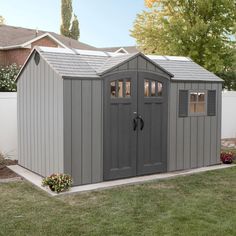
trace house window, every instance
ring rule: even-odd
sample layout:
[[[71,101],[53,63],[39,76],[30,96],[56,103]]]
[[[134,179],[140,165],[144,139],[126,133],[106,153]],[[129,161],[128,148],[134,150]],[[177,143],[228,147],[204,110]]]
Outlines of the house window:
[[[189,94],[189,109],[190,115],[206,114],[206,93],[202,91],[191,91]]]

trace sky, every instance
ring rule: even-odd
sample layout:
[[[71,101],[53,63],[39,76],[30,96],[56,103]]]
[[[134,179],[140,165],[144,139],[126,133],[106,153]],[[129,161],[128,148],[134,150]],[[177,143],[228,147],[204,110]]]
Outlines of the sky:
[[[81,34],[80,41],[91,45],[97,47],[128,46],[132,46],[136,44],[135,39],[130,36],[130,30],[132,27],[137,14],[145,10],[144,0],[73,0],[73,8],[74,12],[78,17],[80,24],[80,28]],[[61,0],[0,0],[0,13],[5,19],[7,25],[17,26],[48,31],[59,33],[61,20],[60,15],[60,10]]]

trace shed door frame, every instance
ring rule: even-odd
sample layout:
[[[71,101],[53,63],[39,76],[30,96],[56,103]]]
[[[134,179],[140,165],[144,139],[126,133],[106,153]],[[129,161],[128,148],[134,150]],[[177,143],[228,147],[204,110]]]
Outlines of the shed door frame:
[[[104,77],[104,124],[103,147],[104,145],[103,176],[104,180],[116,179],[141,175],[150,174],[167,171],[167,141],[168,121],[168,103],[169,81],[168,79],[160,75],[160,74],[147,71],[128,71],[124,72],[120,72],[110,73]],[[163,138],[161,143],[161,147],[162,165],[158,165],[153,164],[152,166],[145,165],[145,163],[139,160],[143,158],[139,156],[139,152],[142,151],[142,147],[140,148],[140,143],[143,139],[143,135],[138,135],[139,130],[130,135],[133,137],[133,141],[132,145],[136,146],[134,151],[132,148],[132,153],[135,157],[131,158],[132,160],[132,169],[124,170],[121,174],[118,169],[112,173],[107,170],[109,170],[110,152],[108,144],[110,140],[109,133],[110,121],[108,115],[111,98],[110,82],[115,80],[129,77],[133,79],[135,89],[132,89],[131,93],[135,96],[134,101],[135,105],[131,111],[138,111],[138,109],[144,109],[144,105],[140,105],[149,99],[156,103],[162,103],[163,112],[162,117],[163,122],[161,131]],[[148,79],[159,81],[163,83],[163,97],[158,99],[152,98],[144,98],[143,82],[145,78],[150,78]],[[115,98],[120,100],[116,102],[122,101],[122,98]],[[134,116],[130,118],[132,120]]]

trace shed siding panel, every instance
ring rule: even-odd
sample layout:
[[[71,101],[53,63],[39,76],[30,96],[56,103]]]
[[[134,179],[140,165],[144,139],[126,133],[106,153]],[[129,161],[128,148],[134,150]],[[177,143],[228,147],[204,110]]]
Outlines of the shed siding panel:
[[[65,114],[64,123],[64,167],[64,172],[67,174],[71,174],[71,154],[72,150],[71,147],[71,143],[72,137],[71,139],[72,133],[71,115],[72,107],[71,109],[72,101],[71,95],[72,89],[72,87],[71,80],[64,80],[63,83],[64,104],[64,116]]]
[[[205,116],[204,119],[205,120],[204,135],[204,165],[210,165],[211,149],[211,117],[207,116]],[[211,89],[211,84],[207,83],[205,86],[206,91]]]
[[[191,119],[191,138],[190,136],[191,144],[191,168],[195,168],[197,167],[198,151],[197,146],[198,148],[198,117],[192,116]],[[192,83],[191,88],[192,90],[196,90],[200,89],[198,87],[199,84],[197,83]]]
[[[78,185],[82,184],[82,84],[81,80],[79,81],[73,80],[72,83],[72,135],[72,174],[74,181],[74,185]]]
[[[217,139],[217,116],[211,116],[211,159],[210,163],[213,164],[215,164],[217,161],[217,142],[218,144]],[[218,85],[216,84],[212,84],[212,88],[210,89],[215,90],[216,90],[216,93],[218,93]],[[216,99],[216,107],[218,106],[218,102],[217,100],[219,99]],[[217,115],[217,112],[216,113]]]
[[[124,63],[124,64],[118,67],[119,72],[120,71],[124,71],[128,70],[128,63]]]
[[[45,87],[46,87],[45,80],[45,72],[44,74],[45,68],[45,62],[43,61],[39,64],[42,64],[42,67],[40,67],[41,73],[41,78],[38,79],[41,79],[41,107],[40,114],[41,118],[40,125],[41,133],[40,131],[41,141],[41,158],[42,162],[41,163],[41,167],[42,175],[44,176],[46,175],[45,168],[45,134],[46,130],[45,123]]]
[[[92,84],[92,136],[92,181],[93,183],[101,181],[103,177],[103,168],[102,155],[102,148],[103,144],[102,139],[103,139],[102,134],[103,129],[102,114],[102,83],[99,81],[93,81]]]
[[[82,81],[82,92],[83,90],[82,99],[82,118],[83,122],[82,131],[82,154],[83,158],[82,167],[83,171],[82,176],[83,184],[91,183],[92,181],[92,172],[91,174],[92,159],[91,146],[92,148],[91,131],[91,119],[92,115],[91,104],[92,97],[91,96],[91,81],[85,80],[87,81]]]
[[[18,101],[22,98],[19,99],[19,95],[18,94],[21,93],[21,89],[22,89],[20,85],[18,88],[17,101],[17,120],[20,121],[19,125],[17,125],[17,139],[18,151],[19,155],[18,153],[18,158],[19,162],[21,161],[20,158],[22,155],[21,137],[22,125],[22,120],[20,115],[21,115],[19,111],[22,110],[22,107],[20,102]]]
[[[178,118],[178,114],[176,115],[177,119],[177,126],[176,133],[177,131],[176,150],[176,169],[179,170],[184,169],[184,154],[183,156],[184,150],[183,151],[184,143],[184,118]],[[178,86],[178,90],[183,90],[184,88],[184,83],[179,83]],[[175,101],[179,101],[178,96],[180,94],[177,94],[177,100]],[[178,107],[177,105],[176,107]]]
[[[143,57],[139,56],[138,59],[138,69],[141,70],[147,70],[147,59],[146,61]]]
[[[220,147],[221,107],[221,84],[217,83],[201,82],[202,83],[190,82],[186,82],[182,83],[172,82],[170,86],[171,87],[170,91],[169,130],[169,142],[168,146],[170,147],[168,158],[168,170],[171,171],[213,165],[219,163]],[[178,116],[178,95],[180,89],[190,90],[194,89],[205,90],[216,89],[217,116],[190,116],[182,118]]]
[[[50,173],[50,169],[49,162],[50,158],[49,153],[50,155],[49,137],[49,100],[49,89],[50,91],[49,84],[50,84],[49,82],[51,78],[50,79],[49,69],[50,68],[46,67],[46,62],[44,62],[45,64],[44,76],[45,82],[45,102],[44,106],[45,112],[44,118],[45,132],[45,174],[47,177]]]
[[[65,119],[71,119],[72,134],[71,148],[72,148],[71,160],[72,164],[72,175],[75,185],[94,183],[99,182],[103,180],[103,152],[102,148],[103,142],[103,134],[102,119],[103,115],[102,106],[103,102],[102,91],[102,81],[88,80],[72,80],[72,105],[71,118],[66,112],[64,115]],[[65,95],[66,98],[68,95]]]
[[[170,110],[170,121],[169,128],[170,126],[169,132],[170,130],[169,140],[170,154],[169,152],[168,168],[167,166],[168,171],[172,171],[176,170],[177,167],[176,162],[176,131],[177,123],[176,125],[177,117],[177,99],[178,93],[177,95],[178,88],[178,84],[176,83],[171,83],[170,86],[170,98],[169,102]]]
[[[33,75],[34,81],[34,99],[34,132],[37,133],[38,133],[38,120],[39,120],[37,115],[38,113],[38,105],[40,104],[37,104],[38,98],[38,87],[37,72],[38,71],[34,70],[34,77]],[[36,135],[34,135],[35,141],[34,139],[35,151],[34,153],[35,157],[35,172],[38,172],[39,162],[39,158],[38,149],[39,151],[38,142],[38,136]]]
[[[61,91],[63,81],[59,76],[55,74],[46,62],[41,58],[39,65],[36,66],[32,57],[18,81],[18,112],[19,138],[18,143],[20,152],[19,153],[19,164],[43,176],[56,172],[63,172],[63,163],[61,163],[63,159],[63,152],[54,153],[54,149],[59,149],[58,144],[62,145],[63,135],[63,125],[61,121],[60,125],[58,117],[63,117],[62,111],[63,105],[60,99],[63,95],[62,90]],[[63,151],[63,146],[59,148]],[[55,97],[54,94],[58,94]]]
[[[220,159],[221,145],[221,121],[222,115],[221,117],[222,111],[222,84],[218,84],[218,90],[217,95],[218,93],[217,100],[217,145],[216,143],[217,147],[217,152],[216,156],[217,156],[216,162],[219,163],[220,163]]]
[[[200,116],[199,115],[197,123],[198,122],[197,126],[198,128],[197,144],[198,144],[197,148],[198,152],[197,159],[197,167],[201,167],[204,166],[204,116]],[[203,83],[199,83],[199,90],[205,90],[205,84]]]
[[[184,137],[183,135],[184,151],[183,155],[184,157],[184,169],[189,169],[191,166],[191,119],[188,115],[187,117],[185,117],[183,121],[184,125]],[[191,88],[191,84],[187,83],[185,83],[185,90],[190,90]]]
[[[136,70],[138,67],[138,61],[137,57],[129,61],[129,66],[128,66],[130,70]]]

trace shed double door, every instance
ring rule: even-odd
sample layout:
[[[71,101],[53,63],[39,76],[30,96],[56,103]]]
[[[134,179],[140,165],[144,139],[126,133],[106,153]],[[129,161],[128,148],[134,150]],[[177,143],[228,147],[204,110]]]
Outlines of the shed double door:
[[[105,79],[104,122],[104,180],[108,180],[162,172],[166,172],[166,139],[167,131],[166,127],[167,113],[167,88],[165,79],[155,74],[143,72],[125,72],[114,74]]]

